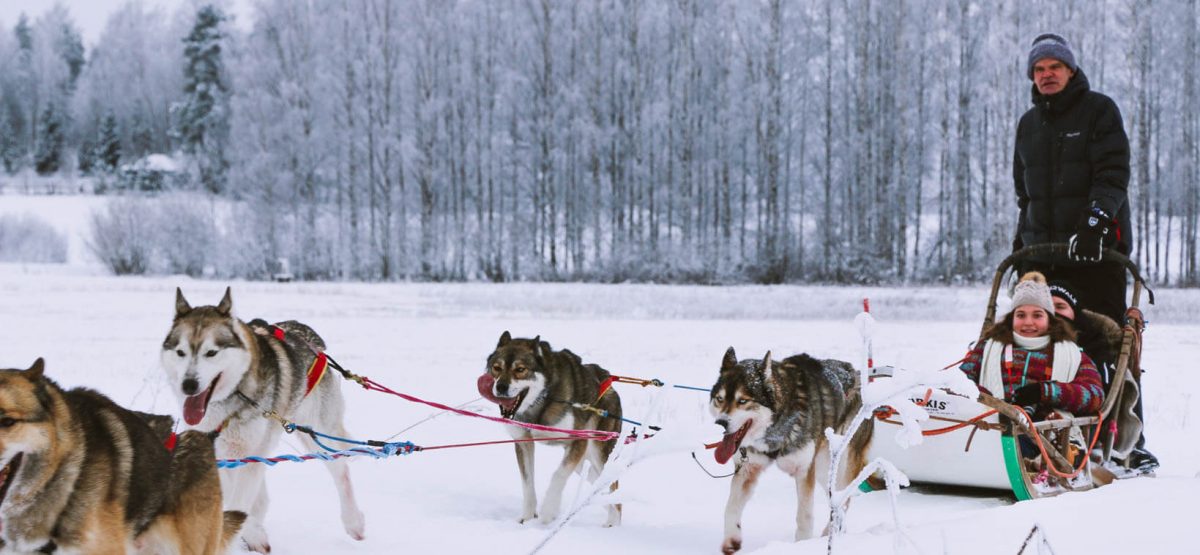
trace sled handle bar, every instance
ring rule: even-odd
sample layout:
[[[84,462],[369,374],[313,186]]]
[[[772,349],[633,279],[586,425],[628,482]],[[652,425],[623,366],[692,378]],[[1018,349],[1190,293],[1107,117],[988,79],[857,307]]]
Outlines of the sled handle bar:
[[[1068,252],[1068,246],[1065,242],[1030,246],[1012,253],[1001,262],[994,275],[988,306],[980,334],[981,337],[992,324],[996,316],[997,299],[1005,273],[1017,263],[1026,259],[1039,256],[1057,256],[1065,259]],[[1104,263],[1114,262],[1122,266],[1133,277],[1134,285],[1131,303],[1131,307],[1138,307],[1140,300],[1141,289],[1145,288],[1149,298],[1149,304],[1154,305],[1154,293],[1145,283],[1136,264],[1131,261],[1123,254],[1115,250],[1106,248],[1103,252],[1103,259]]]

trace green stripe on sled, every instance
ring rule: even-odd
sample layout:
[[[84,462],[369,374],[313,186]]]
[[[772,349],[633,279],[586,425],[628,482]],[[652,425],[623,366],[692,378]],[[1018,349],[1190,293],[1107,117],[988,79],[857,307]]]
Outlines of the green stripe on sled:
[[[1025,470],[1019,448],[1017,444],[1017,439],[1011,435],[1004,434],[1001,438],[1007,473],[1011,487],[1017,501],[1021,501],[1028,500],[1032,498],[1027,488],[1024,474]]]

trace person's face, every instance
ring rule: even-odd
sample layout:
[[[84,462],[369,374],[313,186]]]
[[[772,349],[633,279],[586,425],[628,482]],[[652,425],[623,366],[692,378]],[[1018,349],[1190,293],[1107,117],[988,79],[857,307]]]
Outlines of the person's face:
[[[1035,63],[1033,67],[1033,79],[1039,92],[1043,95],[1052,95],[1062,91],[1075,73],[1063,61],[1053,58],[1043,58]]]
[[[1056,296],[1051,298],[1053,299],[1054,311],[1057,315],[1072,321],[1075,319],[1075,312],[1071,305],[1061,298]]]
[[[1014,332],[1025,337],[1039,337],[1047,334],[1049,326],[1049,316],[1043,308],[1032,305],[1022,305],[1015,309],[1013,315],[1013,326]]]

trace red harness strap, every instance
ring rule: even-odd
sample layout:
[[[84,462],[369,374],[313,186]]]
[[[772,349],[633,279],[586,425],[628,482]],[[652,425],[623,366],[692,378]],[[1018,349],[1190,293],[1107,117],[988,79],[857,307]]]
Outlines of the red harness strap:
[[[325,374],[328,367],[328,358],[324,352],[319,352],[313,362],[308,369],[305,394],[305,398],[314,390],[316,386],[321,380]]]
[[[599,392],[597,398],[597,403],[611,387],[612,384],[617,380],[617,376],[611,376],[602,381],[599,387]]]
[[[169,452],[173,452],[173,451],[177,444],[178,436],[173,430],[164,442],[164,445]]]
[[[306,387],[304,397],[307,397],[315,388],[325,374],[328,367],[328,357],[323,351],[316,353],[316,357],[308,369],[306,375]],[[271,335],[276,339],[280,341],[285,341],[285,331],[277,326],[271,326]]]

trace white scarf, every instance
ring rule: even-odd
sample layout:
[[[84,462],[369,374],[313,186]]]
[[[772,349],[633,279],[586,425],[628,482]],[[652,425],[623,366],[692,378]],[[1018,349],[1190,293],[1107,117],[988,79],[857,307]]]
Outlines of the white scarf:
[[[1012,345],[1005,345],[989,338],[984,345],[980,377],[980,385],[999,398],[1004,398],[1004,393],[1002,365],[1005,359],[1012,361]],[[1064,340],[1054,343],[1051,376],[1052,380],[1065,383],[1073,381],[1081,363],[1081,350],[1074,342]],[[1029,344],[1028,340],[1038,338],[1024,338],[1014,333],[1014,339],[1020,338],[1027,340],[1020,342]],[[1049,338],[1046,337],[1045,344],[1049,345]]]

